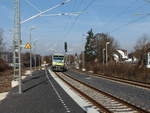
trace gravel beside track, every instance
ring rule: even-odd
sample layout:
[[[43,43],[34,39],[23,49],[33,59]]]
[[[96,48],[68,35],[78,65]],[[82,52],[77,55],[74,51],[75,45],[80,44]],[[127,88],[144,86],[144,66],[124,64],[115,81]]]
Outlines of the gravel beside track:
[[[120,102],[113,99],[93,89],[80,83],[81,82],[76,81],[71,78],[67,76],[62,73],[58,73],[60,76],[61,77],[74,86],[78,89],[86,94],[90,97],[91,97],[99,103],[100,103],[106,108],[113,113],[142,113],[138,111],[137,111],[131,107],[128,106],[123,103],[120,103]]]
[[[97,78],[89,76],[85,74],[80,74],[76,72],[70,71],[66,72],[66,73],[74,77],[87,83],[92,86],[94,86],[94,87],[99,89],[107,93],[111,94],[116,97],[120,97],[119,98],[124,100],[130,103],[148,111],[150,111],[150,90],[146,90],[146,89],[139,88],[132,86],[127,85],[112,81],[101,78]]]

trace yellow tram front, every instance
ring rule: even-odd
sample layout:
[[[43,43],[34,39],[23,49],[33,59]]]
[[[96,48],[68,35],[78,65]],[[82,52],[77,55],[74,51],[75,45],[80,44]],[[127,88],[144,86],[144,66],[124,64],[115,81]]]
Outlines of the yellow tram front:
[[[66,69],[65,60],[65,56],[63,55],[53,55],[52,58],[52,70],[55,71],[65,71]]]

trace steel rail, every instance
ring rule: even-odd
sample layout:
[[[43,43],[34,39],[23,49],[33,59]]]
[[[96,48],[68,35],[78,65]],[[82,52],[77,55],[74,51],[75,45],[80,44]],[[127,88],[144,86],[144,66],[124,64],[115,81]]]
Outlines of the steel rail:
[[[71,84],[66,80],[59,75],[59,74],[55,72],[56,75],[63,81],[67,84],[74,90],[80,94],[82,96],[92,103],[94,105],[100,109],[101,110],[103,110],[99,112],[108,113],[113,113],[110,111],[102,105],[101,104],[97,102],[86,94],[81,91]]]
[[[116,77],[110,77],[106,76],[102,73],[100,74],[92,74],[88,72],[82,72],[78,70],[72,70],[78,73],[85,74],[89,74],[87,75],[93,76],[94,75],[94,77],[103,78],[110,80],[117,81],[118,82],[125,83],[129,85],[139,86],[140,87],[150,89],[150,84],[146,84],[141,82],[131,81],[132,80],[123,79]]]
[[[64,75],[82,84],[100,93],[114,100],[123,104],[124,105],[125,105],[130,108],[134,110],[139,112],[140,113],[150,113],[150,112],[138,107],[127,102],[123,100],[113,96],[114,95],[112,95],[100,90],[101,89],[98,89],[82,81],[75,78],[74,78],[68,74],[64,73],[63,72]]]

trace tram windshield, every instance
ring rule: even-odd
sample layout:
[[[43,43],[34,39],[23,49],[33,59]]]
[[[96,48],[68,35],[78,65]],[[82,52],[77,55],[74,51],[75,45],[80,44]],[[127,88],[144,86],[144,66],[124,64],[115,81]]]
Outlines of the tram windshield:
[[[54,62],[64,62],[64,56],[54,56],[53,59]]]

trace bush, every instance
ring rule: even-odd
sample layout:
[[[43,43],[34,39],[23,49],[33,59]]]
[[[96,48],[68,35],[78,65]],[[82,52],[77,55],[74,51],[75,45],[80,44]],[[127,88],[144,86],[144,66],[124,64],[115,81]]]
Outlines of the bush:
[[[145,67],[141,68],[140,68],[134,64],[121,63],[117,63],[111,62],[106,65],[105,63],[105,65],[101,64],[98,64],[90,62],[91,63],[86,63],[87,67],[86,68],[87,70],[91,70],[95,73],[102,74],[102,72],[105,76],[116,77],[129,80],[141,82],[146,83],[150,83],[150,69],[144,68]]]
[[[0,72],[2,72],[8,69],[10,69],[10,68],[6,62],[1,59],[0,60]]]

